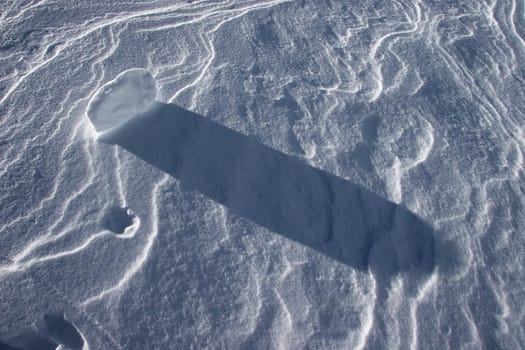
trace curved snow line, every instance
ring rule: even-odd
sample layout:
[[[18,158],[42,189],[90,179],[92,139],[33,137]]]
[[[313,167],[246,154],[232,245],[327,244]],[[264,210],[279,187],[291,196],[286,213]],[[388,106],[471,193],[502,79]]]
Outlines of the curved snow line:
[[[159,231],[158,222],[158,209],[157,196],[159,189],[166,184],[169,179],[169,175],[165,175],[154,187],[152,194],[152,231],[146,241],[145,247],[142,252],[135,261],[125,273],[118,283],[100,292],[99,294],[89,298],[80,304],[86,306],[93,302],[101,299],[105,296],[113,292],[121,290],[128,282],[142,267],[148,258]]]

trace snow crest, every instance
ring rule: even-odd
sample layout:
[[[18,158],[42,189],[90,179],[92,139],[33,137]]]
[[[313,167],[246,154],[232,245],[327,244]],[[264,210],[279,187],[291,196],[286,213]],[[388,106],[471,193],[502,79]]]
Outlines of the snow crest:
[[[94,95],[90,101],[86,112],[89,119],[96,131],[100,133],[108,130],[128,120],[133,117],[146,111],[154,101],[156,94],[156,87],[154,79],[149,72],[143,69],[136,68],[127,70],[118,75],[115,79],[102,86]]]

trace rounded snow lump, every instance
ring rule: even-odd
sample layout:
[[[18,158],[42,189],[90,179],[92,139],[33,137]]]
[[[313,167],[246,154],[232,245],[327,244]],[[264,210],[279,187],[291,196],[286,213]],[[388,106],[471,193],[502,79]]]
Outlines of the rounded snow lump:
[[[98,90],[89,102],[87,109],[87,115],[97,132],[101,133],[114,127],[141,113],[145,112],[154,101],[156,94],[156,88],[154,79],[148,71],[138,68],[124,71],[113,80],[107,83]]]

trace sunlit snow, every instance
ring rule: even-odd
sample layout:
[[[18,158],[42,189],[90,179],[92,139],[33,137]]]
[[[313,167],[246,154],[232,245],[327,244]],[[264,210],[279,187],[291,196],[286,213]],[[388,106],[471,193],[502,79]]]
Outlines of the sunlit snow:
[[[3,0],[0,9],[0,349],[525,349],[525,176],[525,25],[523,1],[331,1],[327,0],[125,1]]]
[[[121,73],[113,80],[107,83],[96,92],[88,104],[86,114],[96,130],[100,132],[106,131],[147,110],[149,106],[153,103],[156,93],[156,88],[154,79],[147,71],[140,69],[131,69]]]

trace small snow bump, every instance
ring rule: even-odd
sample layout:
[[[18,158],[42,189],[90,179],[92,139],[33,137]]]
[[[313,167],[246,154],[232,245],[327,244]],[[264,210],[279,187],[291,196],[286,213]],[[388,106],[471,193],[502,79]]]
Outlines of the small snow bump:
[[[55,350],[60,345],[47,336],[38,332],[34,329],[28,328],[29,329],[24,329],[6,337],[0,337],[0,349],[5,350],[21,350],[28,349],[51,350]]]
[[[89,102],[86,113],[90,121],[98,133],[108,130],[118,125],[123,123],[133,117],[146,111],[154,101],[157,91],[154,79],[149,72],[143,69],[136,68],[124,71],[113,80],[102,86],[94,95]]]
[[[65,318],[63,314],[48,313],[43,316],[44,323],[41,331],[52,339],[66,348],[73,350],[77,349],[79,350],[83,348],[84,344],[84,340],[82,336],[75,326],[70,321]]]

